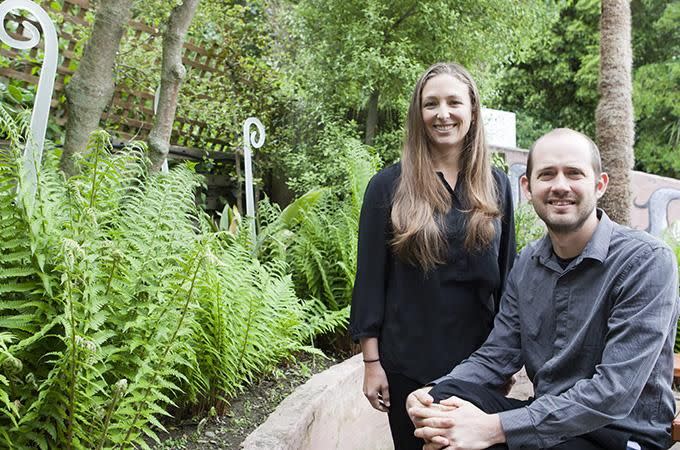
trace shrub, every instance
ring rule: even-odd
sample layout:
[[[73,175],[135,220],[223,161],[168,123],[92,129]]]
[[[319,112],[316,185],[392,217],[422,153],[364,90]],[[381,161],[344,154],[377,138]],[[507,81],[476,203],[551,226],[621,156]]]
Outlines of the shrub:
[[[336,156],[343,176],[338,189],[334,193],[329,189],[314,189],[300,198],[282,213],[267,202],[263,202],[262,212],[265,222],[263,227],[261,253],[284,255],[289,266],[298,296],[304,299],[313,299],[317,306],[323,305],[328,311],[340,311],[343,317],[348,317],[356,267],[358,224],[363,195],[368,182],[376,171],[379,163],[366,146],[353,139],[348,139],[342,146],[342,152]],[[296,211],[294,219],[290,215],[291,210]]]
[[[672,249],[676,257],[678,264],[678,268],[680,272],[680,222],[675,222],[665,231],[664,235],[664,239]],[[674,349],[675,352],[680,352],[680,321],[678,327],[676,334]]]
[[[515,210],[515,225],[516,247],[518,253],[531,242],[541,238],[547,232],[544,224],[537,216],[531,204],[527,203],[520,203]]]

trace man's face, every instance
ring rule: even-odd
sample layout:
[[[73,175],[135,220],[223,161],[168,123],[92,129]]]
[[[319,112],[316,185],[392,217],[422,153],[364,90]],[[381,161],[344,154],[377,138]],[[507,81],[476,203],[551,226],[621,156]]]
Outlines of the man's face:
[[[559,133],[546,135],[537,142],[532,153],[532,165],[531,181],[524,176],[521,181],[526,197],[530,200],[538,216],[544,221],[551,232],[559,234],[577,233],[588,219],[596,220],[595,211],[597,200],[604,194],[608,181],[607,173],[595,174],[592,165],[592,157],[589,142],[577,133]]]

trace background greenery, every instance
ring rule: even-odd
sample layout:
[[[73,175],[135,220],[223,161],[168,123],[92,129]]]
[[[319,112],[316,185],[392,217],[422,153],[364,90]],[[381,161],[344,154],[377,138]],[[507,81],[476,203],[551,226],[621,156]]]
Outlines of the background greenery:
[[[526,148],[541,134],[557,126],[567,126],[595,136],[594,116],[598,97],[597,86],[599,59],[599,33],[598,29],[600,6],[599,0],[569,0],[564,3],[558,20],[554,22],[542,46],[536,46],[523,62],[513,62],[499,82],[498,91],[493,103],[500,108],[518,113],[518,146]],[[680,19],[680,3],[666,0],[633,0],[631,4],[634,66],[634,88],[633,97],[636,121],[635,157],[637,170],[676,178],[680,177],[680,70],[680,28],[676,25]]]
[[[113,152],[106,132],[96,132],[79,162],[80,174],[66,181],[56,167],[59,150],[49,143],[35,200],[25,196],[19,154],[22,150],[33,89],[5,79],[0,90],[0,133],[7,142],[0,151],[0,363],[0,445],[27,448],[120,448],[144,444],[145,435],[154,438],[164,416],[228,411],[228,401],[255,378],[300,351],[318,352],[313,345],[320,335],[345,329],[354,278],[358,218],[365,185],[377,169],[398,159],[410,92],[419,74],[435,60],[455,60],[469,67],[480,87],[485,106],[517,111],[521,147],[551,127],[568,126],[593,134],[597,75],[599,2],[595,0],[525,1],[481,0],[473,1],[203,0],[189,32],[191,40],[223,51],[225,75],[206,79],[190,72],[180,94],[179,114],[208,123],[212,133],[228,139],[237,150],[243,119],[256,114],[267,126],[267,143],[255,156],[255,172],[262,192],[256,225],[242,220],[229,204],[218,221],[197,206],[195,191],[204,181],[192,164],[179,164],[167,174],[150,174],[144,144],[131,141],[123,151]],[[678,177],[678,122],[678,2],[656,0],[633,0],[637,166],[645,171]],[[159,83],[160,41],[152,36],[140,46],[131,33],[121,47],[115,80],[153,90]],[[135,19],[162,28],[175,2],[151,0],[135,3]],[[516,210],[517,243],[520,249],[544,232],[531,208],[525,205]],[[90,31],[87,24],[64,31],[80,37],[74,52],[79,55]],[[294,200],[282,203],[273,179],[284,180]],[[63,141],[61,126],[51,121],[48,136],[57,145]],[[258,227],[257,241],[250,242],[250,226]],[[680,246],[675,233],[669,239],[677,253]],[[228,166],[224,175],[236,178]],[[22,63],[0,59],[5,65]]]

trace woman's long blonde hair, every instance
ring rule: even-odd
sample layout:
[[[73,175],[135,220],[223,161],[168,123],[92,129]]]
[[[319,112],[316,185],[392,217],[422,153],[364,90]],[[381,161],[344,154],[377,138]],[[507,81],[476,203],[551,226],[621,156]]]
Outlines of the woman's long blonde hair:
[[[394,233],[391,243],[393,250],[398,257],[427,271],[445,262],[447,249],[444,218],[452,206],[451,195],[436,174],[422,115],[422,90],[427,81],[440,74],[449,74],[468,86],[472,111],[470,128],[464,139],[464,144],[459,163],[458,183],[462,183],[466,201],[465,208],[468,213],[464,246],[469,251],[490,245],[495,234],[493,219],[500,216],[497,191],[491,171],[489,151],[485,141],[478,90],[472,78],[465,68],[455,63],[439,63],[430,67],[417,82],[408,111],[406,130],[401,162],[401,171],[392,206],[391,217]]]

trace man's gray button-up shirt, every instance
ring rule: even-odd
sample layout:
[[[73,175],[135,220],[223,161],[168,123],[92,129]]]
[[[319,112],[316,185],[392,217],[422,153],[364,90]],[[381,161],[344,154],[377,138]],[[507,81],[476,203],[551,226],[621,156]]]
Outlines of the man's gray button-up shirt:
[[[533,243],[522,252],[511,271],[492,333],[481,348],[437,383],[448,377],[491,386],[500,386],[524,365],[534,384],[536,399],[528,407],[499,413],[509,448],[542,448],[555,446],[566,439],[609,425],[631,433],[632,439],[643,444],[670,444],[669,426],[674,416],[674,401],[671,389],[673,366],[673,348],[678,312],[678,282],[675,256],[666,245],[646,233],[615,224],[599,209],[600,221],[594,235],[581,254],[564,269],[558,263],[548,237]]]

